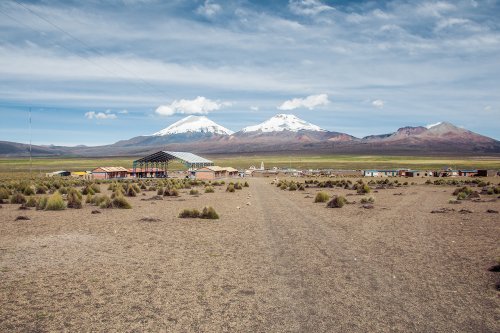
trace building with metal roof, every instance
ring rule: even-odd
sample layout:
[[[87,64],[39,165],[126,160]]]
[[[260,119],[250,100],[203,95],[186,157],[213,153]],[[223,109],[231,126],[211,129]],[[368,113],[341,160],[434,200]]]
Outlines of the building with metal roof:
[[[144,157],[133,162],[133,172],[139,175],[141,170],[152,168],[156,168],[161,169],[166,171],[168,167],[168,163],[172,161],[177,160],[184,164],[187,167],[191,169],[195,168],[199,168],[214,165],[213,161],[211,161],[195,154],[187,152],[160,151]]]

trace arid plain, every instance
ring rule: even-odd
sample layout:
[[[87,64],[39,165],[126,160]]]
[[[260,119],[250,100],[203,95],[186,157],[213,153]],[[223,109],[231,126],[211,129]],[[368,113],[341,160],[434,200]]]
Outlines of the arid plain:
[[[499,273],[490,271],[500,256],[500,214],[486,212],[500,210],[498,195],[486,195],[477,201],[465,200],[460,204],[449,204],[456,187],[419,184],[376,190],[369,195],[376,199],[372,209],[363,208],[355,191],[338,188],[307,188],[303,191],[282,190],[271,183],[271,178],[250,178],[248,187],[229,194],[223,186],[215,188],[215,192],[193,196],[183,189],[178,197],[165,197],[161,200],[145,200],[157,195],[152,191],[145,191],[130,200],[133,209],[99,209],[101,213],[93,214],[94,206],[58,211],[19,210],[19,205],[2,204],[0,215],[0,332],[96,331],[119,332],[424,332],[500,332]],[[202,208],[206,205],[213,206],[220,215],[218,220],[182,219],[177,216],[183,208]],[[318,191],[344,195],[350,203],[341,208],[327,208],[325,203],[313,203]],[[26,215],[30,220],[15,220],[18,215]],[[444,208],[443,213],[430,213]]]

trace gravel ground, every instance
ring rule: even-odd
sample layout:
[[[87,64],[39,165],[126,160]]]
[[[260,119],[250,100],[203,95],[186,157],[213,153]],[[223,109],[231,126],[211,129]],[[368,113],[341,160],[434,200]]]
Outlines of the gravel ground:
[[[133,210],[100,210],[102,214],[90,214],[94,207],[56,212],[18,211],[18,205],[3,204],[0,213],[0,332],[291,332],[500,332],[500,294],[495,288],[499,275],[488,270],[500,255],[500,214],[486,213],[487,209],[500,210],[500,201],[470,202],[454,205],[447,203],[454,188],[422,185],[384,190],[371,194],[376,200],[373,209],[362,209],[358,195],[347,196],[348,201],[358,201],[339,210],[312,203],[317,189],[289,192],[270,185],[270,179],[249,179],[250,187],[234,193],[225,193],[225,187],[216,187],[216,193],[191,196],[186,193],[160,201],[142,201],[156,194],[152,192],[130,199]],[[220,220],[181,219],[176,216],[182,208],[201,208],[212,205],[220,215]],[[354,191],[327,189],[330,194],[348,194]],[[441,208],[456,209],[445,213],[430,213]],[[31,220],[14,221],[18,215],[27,215]],[[460,209],[468,209],[473,213],[459,213]],[[142,222],[143,218],[159,219]]]

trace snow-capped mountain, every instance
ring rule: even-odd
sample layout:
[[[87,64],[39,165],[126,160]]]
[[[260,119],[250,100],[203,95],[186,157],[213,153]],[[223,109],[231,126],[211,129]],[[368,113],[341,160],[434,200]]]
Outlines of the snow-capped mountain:
[[[292,132],[307,131],[311,131],[326,132],[318,126],[310,123],[299,118],[291,114],[278,114],[258,125],[251,126],[245,127],[240,131],[244,133],[255,132],[261,132],[263,133],[289,131]]]
[[[153,136],[163,136],[179,134],[188,133],[208,133],[220,135],[230,135],[234,133],[234,132],[216,123],[204,116],[198,116],[190,115],[176,122],[164,129],[153,134]]]

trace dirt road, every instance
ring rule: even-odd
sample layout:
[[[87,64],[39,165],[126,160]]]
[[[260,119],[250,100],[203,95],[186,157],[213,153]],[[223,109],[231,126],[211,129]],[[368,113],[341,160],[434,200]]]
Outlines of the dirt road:
[[[355,204],[339,209],[327,209],[324,204],[314,204],[312,198],[317,190],[290,192],[269,185],[269,179],[251,179],[249,188],[230,195],[219,188],[217,193],[160,201],[153,204],[136,197],[131,211],[111,210],[95,215],[90,214],[91,207],[60,212],[26,212],[32,221],[13,221],[18,214],[17,206],[5,205],[0,212],[0,332],[35,331],[202,332],[500,332],[498,292],[494,289],[494,275],[486,270],[498,253],[500,229],[497,216],[485,213],[486,208],[498,208],[498,203],[466,203],[462,208],[470,208],[475,214],[430,214],[431,210],[446,205],[452,189],[420,186],[376,192],[375,209],[367,210]],[[206,204],[213,205],[222,217],[217,221],[180,219],[175,216],[181,208],[202,207]],[[141,222],[143,216],[159,217],[159,222]],[[348,194],[346,190],[331,190],[328,192]],[[349,200],[359,200],[358,196],[349,196]]]

